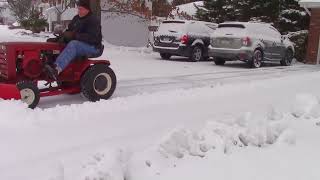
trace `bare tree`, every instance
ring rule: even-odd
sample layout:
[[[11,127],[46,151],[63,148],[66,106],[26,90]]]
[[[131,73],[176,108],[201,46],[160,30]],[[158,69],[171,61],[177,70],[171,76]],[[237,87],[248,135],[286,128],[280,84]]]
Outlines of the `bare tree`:
[[[32,11],[32,0],[7,0],[9,7],[9,8],[13,13],[13,14],[17,19],[17,20],[21,22],[22,20],[27,19],[30,15]]]
[[[59,25],[61,22],[61,17],[64,12],[69,8],[71,8],[75,6],[75,0],[62,0],[60,5],[56,6],[55,5],[55,9],[57,13],[57,21]]]
[[[145,6],[145,0],[109,0],[103,2],[101,11],[104,12],[110,12],[120,14],[118,15],[124,14],[128,14],[139,17],[143,19],[150,19],[152,14],[152,10]]]

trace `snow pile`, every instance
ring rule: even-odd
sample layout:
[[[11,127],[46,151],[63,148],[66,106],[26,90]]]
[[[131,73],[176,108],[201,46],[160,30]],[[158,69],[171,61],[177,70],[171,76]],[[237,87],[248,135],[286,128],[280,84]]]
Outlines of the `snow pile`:
[[[11,100],[0,100],[0,106],[1,112],[0,125],[1,127],[12,128],[22,128],[34,126],[29,122],[32,121],[34,116],[30,116],[30,114],[34,111],[30,109],[29,109],[26,104],[21,101]],[[12,115],[16,115],[13,119]]]
[[[194,131],[186,128],[178,128],[171,131],[163,138],[157,146],[148,149],[142,152],[135,153],[128,162],[126,176],[128,180],[139,179],[153,179],[156,177],[162,177],[161,175],[166,173],[169,169],[176,168],[182,162],[192,162],[199,161],[194,158],[200,157],[205,163],[213,153],[215,154],[232,154],[236,149],[245,148],[246,146],[257,147],[266,147],[275,144],[295,144],[295,133],[290,128],[290,121],[292,120],[292,116],[283,114],[279,115],[279,112],[271,110],[267,118],[254,118],[252,113],[246,113],[237,118],[222,120],[208,122],[203,128],[198,131]]]
[[[306,119],[315,118],[319,118],[320,116],[320,105],[318,97],[314,96],[316,95],[308,94],[299,94],[297,95],[296,95],[294,104],[292,110],[292,115],[296,117],[297,118],[308,118]]]
[[[154,178],[171,167],[175,167],[178,160],[185,159],[192,157],[199,157],[203,158],[209,155],[210,152],[214,152],[228,154],[237,148],[243,148],[247,146],[260,147],[265,147],[272,144],[279,143],[293,144],[295,140],[294,132],[290,130],[290,121],[292,116],[281,114],[272,110],[269,114],[268,118],[254,118],[251,113],[246,113],[237,118],[218,121],[214,121],[208,122],[200,131],[195,131],[184,128],[176,128],[171,131],[156,145],[132,154],[126,153],[122,150],[116,150],[100,152],[95,154],[90,161],[83,166],[83,173],[79,179],[82,180],[130,180],[142,178],[143,179]]]
[[[159,147],[160,152],[167,157],[169,157],[169,155],[173,156],[177,158],[183,158],[186,154],[203,157],[207,151],[206,147],[200,142],[204,142],[204,137],[199,136],[199,134],[186,129],[181,128],[183,129],[176,129],[169,133],[163,140],[160,144]]]
[[[130,53],[132,52],[137,54],[135,55],[144,55],[153,53],[153,49],[150,47],[132,47],[120,46],[116,46],[111,44],[106,41],[103,41],[104,47],[105,45],[106,53],[106,54],[110,54],[110,52],[117,53],[120,55],[123,55],[123,53]]]
[[[97,153],[93,156],[91,160],[85,165],[83,167],[83,174],[77,179],[82,180],[123,180],[125,179],[124,175],[123,156],[123,151],[121,150],[111,150],[113,151],[108,151]]]
[[[9,30],[9,27],[4,25],[2,26],[0,26],[0,34],[3,33],[9,34],[6,36],[2,36],[1,39],[2,42],[12,42],[16,41],[23,42],[44,42],[50,37],[55,37],[50,33],[46,32],[36,33],[32,33],[31,31],[23,29],[13,29]]]
[[[148,179],[161,178],[163,174],[174,171],[174,169],[187,162],[194,162],[200,160],[206,162],[210,159],[210,156],[217,157],[217,154],[225,154],[230,155],[247,147],[250,146],[249,150],[255,147],[263,148],[275,145],[289,144],[290,145],[295,144],[296,137],[293,125],[295,119],[304,117],[315,118],[316,113],[318,108],[320,108],[318,98],[310,94],[298,94],[294,101],[293,111],[290,113],[281,113],[278,109],[273,107],[265,116],[255,115],[250,112],[245,113],[238,117],[216,119],[212,121],[207,122],[204,127],[197,130],[193,130],[185,128],[175,128],[168,133],[155,145],[140,151],[136,151],[132,154],[125,154],[122,150],[108,151],[94,155],[92,160],[84,166],[84,172],[79,180],[123,180]],[[202,158],[197,160],[195,158]]]
[[[261,119],[253,117],[251,113],[247,113],[238,118],[220,122],[216,121],[208,122],[203,129],[197,132],[185,129],[175,129],[167,135],[159,145],[160,152],[167,157],[172,156],[178,158],[182,158],[187,155],[204,157],[206,152],[214,149],[222,151],[225,153],[229,153],[236,147],[252,146],[261,147],[276,143],[279,138],[290,144],[295,142],[295,140],[291,133],[286,133],[285,137],[280,137],[287,131],[289,126],[290,116],[282,115],[284,116],[278,115],[276,117]]]

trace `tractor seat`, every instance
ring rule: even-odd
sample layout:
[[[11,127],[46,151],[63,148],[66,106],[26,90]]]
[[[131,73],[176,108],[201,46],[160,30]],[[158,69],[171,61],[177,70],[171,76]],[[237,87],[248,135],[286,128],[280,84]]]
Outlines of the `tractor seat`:
[[[76,59],[85,60],[89,58],[97,58],[101,56],[102,56],[102,55],[104,51],[104,45],[102,45],[101,48],[100,48],[98,53],[94,55],[85,56],[81,56]]]

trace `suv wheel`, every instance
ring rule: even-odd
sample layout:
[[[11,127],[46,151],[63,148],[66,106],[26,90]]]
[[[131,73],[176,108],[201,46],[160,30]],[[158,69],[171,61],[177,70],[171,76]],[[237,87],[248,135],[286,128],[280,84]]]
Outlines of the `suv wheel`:
[[[251,61],[249,61],[251,67],[254,68],[260,68],[262,66],[263,56],[263,52],[261,50],[257,49],[258,50],[255,50]]]
[[[201,61],[203,58],[203,51],[201,47],[199,46],[195,46],[192,50],[192,52],[190,58],[191,61],[196,62]]]
[[[165,53],[160,53],[161,58],[167,60],[169,60],[171,58],[171,54]]]
[[[222,58],[215,58],[214,61],[215,64],[218,65],[224,65],[226,61]]]
[[[294,58],[293,51],[290,49],[289,48],[286,52],[285,56],[280,62],[282,66],[290,66],[292,64],[293,56]]]

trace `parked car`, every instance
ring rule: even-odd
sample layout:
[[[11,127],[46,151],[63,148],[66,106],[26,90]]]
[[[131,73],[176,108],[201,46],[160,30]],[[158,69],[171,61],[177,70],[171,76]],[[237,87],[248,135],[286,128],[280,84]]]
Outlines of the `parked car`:
[[[162,59],[170,59],[170,57],[174,55],[177,56],[189,57],[191,61],[200,61],[209,58],[208,53],[208,47],[210,44],[210,34],[213,33],[217,26],[217,24],[213,23],[198,21],[176,20],[172,20],[168,21],[165,21],[161,23],[158,30],[155,34],[154,39],[153,49],[155,52],[159,52]]]
[[[282,36],[278,30],[271,25],[266,23],[236,22],[228,22],[219,24],[217,29],[212,33],[211,42],[209,49],[209,56],[213,57],[215,64],[219,65],[223,65],[227,61],[231,61],[238,60],[246,62],[252,67],[257,68],[261,67],[263,61],[280,62],[284,66],[290,66],[294,57],[294,45],[286,36]]]

